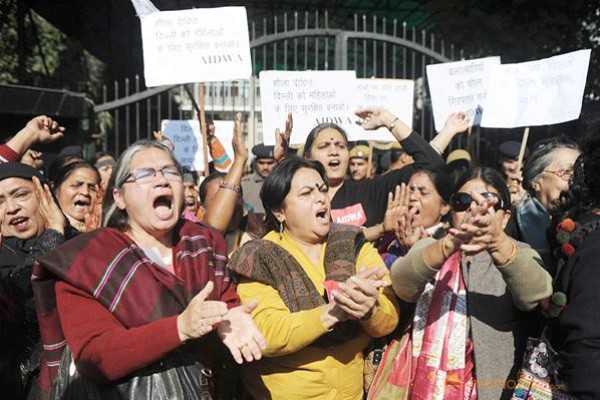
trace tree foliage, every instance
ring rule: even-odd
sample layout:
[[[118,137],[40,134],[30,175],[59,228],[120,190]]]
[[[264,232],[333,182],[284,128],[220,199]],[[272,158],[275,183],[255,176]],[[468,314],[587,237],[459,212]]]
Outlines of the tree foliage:
[[[501,55],[503,63],[522,62],[551,56],[579,49],[588,48],[592,49],[592,58],[590,64],[586,92],[586,102],[600,101],[600,26],[598,22],[600,15],[600,1],[528,0],[506,0],[501,2],[490,0],[427,0],[422,7],[430,16],[430,21],[434,24],[436,32],[448,40],[464,48],[466,57],[471,58],[494,55]]]
[[[103,79],[104,67],[102,63],[83,49],[79,41],[69,37],[57,29],[33,11],[24,6],[23,32],[22,39],[24,53],[22,70],[19,65],[18,0],[0,0],[0,64],[0,83],[9,84],[17,84],[85,92],[92,97],[96,97]]]

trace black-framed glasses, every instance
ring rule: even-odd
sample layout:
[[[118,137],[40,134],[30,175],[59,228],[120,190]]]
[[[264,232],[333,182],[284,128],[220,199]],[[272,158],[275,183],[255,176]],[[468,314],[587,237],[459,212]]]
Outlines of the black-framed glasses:
[[[452,195],[450,202],[451,207],[454,211],[459,212],[467,211],[470,207],[473,200],[472,196],[468,193],[464,192],[457,192]],[[501,198],[495,193],[489,192],[483,192],[479,194],[486,199],[493,199],[497,200],[496,204],[493,207],[495,211],[503,210],[505,205]]]
[[[143,184],[152,182],[156,176],[159,171],[167,180],[171,181],[175,181],[182,182],[182,175],[180,170],[176,166],[170,165],[172,166],[166,166],[158,170],[154,168],[150,167],[145,167],[134,170],[129,173],[125,178],[124,183],[130,182],[134,182],[139,184]]]

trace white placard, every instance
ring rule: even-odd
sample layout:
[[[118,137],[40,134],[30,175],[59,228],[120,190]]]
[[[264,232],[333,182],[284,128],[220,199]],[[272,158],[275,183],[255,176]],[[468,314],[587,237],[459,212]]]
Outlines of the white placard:
[[[204,157],[202,149],[202,138],[200,128],[199,120],[162,120],[161,125],[161,129],[164,135],[172,141],[175,147],[174,155],[181,165],[196,171],[204,171]],[[234,121],[223,121],[215,120],[215,135],[220,140],[228,155],[233,161],[234,155],[232,144]],[[209,155],[209,161],[213,158]]]
[[[169,84],[178,84],[194,82],[220,81],[251,78],[252,68],[248,31],[247,16],[245,7],[223,7],[159,12],[148,14],[141,18],[144,66],[146,86],[150,87]]]
[[[414,81],[410,80],[394,79],[357,79],[358,100],[358,108],[372,107],[387,109],[395,115],[404,123],[412,128],[414,91]],[[349,140],[364,140],[397,141],[387,128],[380,128],[375,131],[366,131],[362,129],[353,130],[349,135]]]
[[[591,50],[580,50],[574,52],[539,60],[514,64],[504,64],[497,68],[493,73],[489,88],[487,108],[484,114],[481,126],[488,127],[508,128],[554,124],[577,119],[580,114],[588,69]]]
[[[355,71],[262,71],[260,75],[260,85],[263,131],[263,137],[265,145],[275,145],[275,128],[284,129],[288,112],[293,112],[294,126],[290,141],[291,144],[304,144],[305,140],[312,128],[323,122],[332,122],[341,126],[349,134],[358,127],[355,123],[357,119],[353,113],[356,109],[356,82]]]
[[[471,120],[471,124],[475,126],[480,124],[483,110],[487,110],[486,101],[491,73],[501,62],[499,56],[439,64],[427,65],[427,76],[433,109],[435,127],[437,131],[442,129],[446,120],[450,113],[461,111],[465,112]]]

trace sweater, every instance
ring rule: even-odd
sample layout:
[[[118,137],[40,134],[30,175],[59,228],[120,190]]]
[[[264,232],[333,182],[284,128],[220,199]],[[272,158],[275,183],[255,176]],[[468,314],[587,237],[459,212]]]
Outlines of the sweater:
[[[541,264],[540,256],[533,250],[519,243],[516,256],[512,262],[502,266],[496,266],[487,252],[483,252],[469,258],[463,257],[462,270],[467,290],[467,309],[471,338],[474,344],[475,372],[477,383],[478,399],[482,400],[503,398],[509,398],[517,378],[517,371],[521,364],[527,337],[538,334],[536,320],[529,311],[535,309],[539,301],[551,295],[552,291],[551,278]],[[423,258],[425,248],[436,241],[427,237],[416,243],[404,258],[397,260],[391,268],[393,288],[401,300],[412,303],[417,301],[425,286],[439,271],[428,267]]]
[[[256,298],[259,304],[252,314],[255,322],[267,340],[267,347],[263,353],[264,358],[258,362],[243,366],[244,383],[255,399],[363,399],[363,370],[364,360],[363,351],[368,345],[371,337],[379,337],[390,333],[395,327],[398,321],[398,309],[391,290],[383,290],[379,298],[379,306],[370,319],[360,322],[362,330],[358,336],[341,344],[326,348],[310,345],[316,340],[328,332],[321,322],[322,307],[291,313],[274,287],[243,278],[237,287],[239,295],[243,302]],[[263,238],[283,246],[304,267],[305,271],[319,292],[324,295],[325,272],[323,264],[326,245],[322,248],[319,266],[315,265],[300,249],[284,230],[282,238],[275,232],[271,232]],[[369,268],[384,265],[371,244],[364,244],[358,256],[356,266]]]
[[[346,180],[335,194],[331,201],[331,213],[333,222],[358,226],[372,226],[383,221],[387,205],[387,197],[389,192],[393,192],[396,186],[402,183],[407,183],[414,172],[420,169],[442,169],[446,167],[444,161],[440,156],[418,133],[412,132],[407,138],[401,141],[402,148],[413,157],[414,163],[397,170],[393,170],[381,176],[377,176],[372,179],[364,179],[360,181]]]

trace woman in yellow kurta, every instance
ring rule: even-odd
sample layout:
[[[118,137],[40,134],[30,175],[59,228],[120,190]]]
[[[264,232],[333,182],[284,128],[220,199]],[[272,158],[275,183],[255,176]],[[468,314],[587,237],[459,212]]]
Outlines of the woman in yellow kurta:
[[[363,399],[363,353],[371,338],[387,335],[396,327],[399,316],[393,293],[389,289],[389,277],[383,262],[373,247],[367,242],[359,229],[350,226],[331,224],[329,215],[330,207],[322,164],[294,157],[286,160],[275,169],[264,182],[261,194],[268,222],[274,229],[261,240],[255,240],[245,245],[233,255],[230,266],[239,276],[237,291],[243,302],[256,298],[260,305],[252,312],[255,322],[268,341],[267,349],[263,353],[265,358],[243,369],[244,384],[255,399]]]

